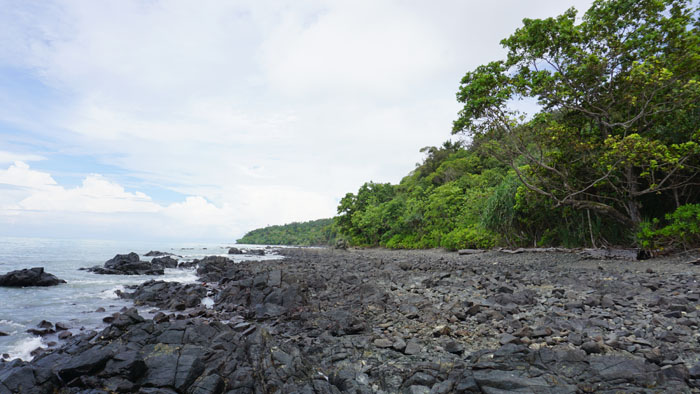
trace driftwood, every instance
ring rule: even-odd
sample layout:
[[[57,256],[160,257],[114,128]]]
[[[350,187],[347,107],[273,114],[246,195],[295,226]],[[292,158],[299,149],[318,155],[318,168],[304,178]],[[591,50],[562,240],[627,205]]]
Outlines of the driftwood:
[[[460,249],[462,250],[458,250],[458,254],[461,255],[468,255],[475,254],[484,253],[488,250],[478,249]]]
[[[511,254],[528,253],[539,253],[560,252],[571,253],[575,250],[564,248],[557,248],[551,247],[549,248],[528,248],[506,249],[498,249],[499,252]]]
[[[582,256],[594,259],[605,259],[630,260],[630,261],[643,259],[648,257],[646,253],[642,250],[636,249],[583,249],[578,253]]]
[[[514,254],[527,253],[550,253],[554,252],[565,253],[577,253],[585,258],[598,259],[637,260],[639,260],[650,257],[642,250],[636,249],[617,249],[613,248],[603,249],[594,249],[590,248],[584,249],[573,249],[565,248],[551,247],[549,248],[528,248],[506,249],[498,249],[496,250],[502,253]]]

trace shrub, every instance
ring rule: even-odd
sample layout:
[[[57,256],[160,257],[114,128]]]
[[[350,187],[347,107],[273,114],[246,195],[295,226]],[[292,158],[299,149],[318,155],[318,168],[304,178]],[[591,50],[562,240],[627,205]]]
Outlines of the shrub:
[[[637,241],[640,247],[647,249],[660,250],[679,245],[686,249],[700,246],[700,204],[687,204],[679,207],[673,212],[665,215],[666,223],[663,227],[659,227],[661,223],[658,219],[641,223],[637,236]]]
[[[482,249],[488,249],[495,246],[496,236],[492,233],[480,227],[472,226],[473,227],[458,228],[445,235],[442,239],[441,246],[450,250],[455,250],[467,248]]]

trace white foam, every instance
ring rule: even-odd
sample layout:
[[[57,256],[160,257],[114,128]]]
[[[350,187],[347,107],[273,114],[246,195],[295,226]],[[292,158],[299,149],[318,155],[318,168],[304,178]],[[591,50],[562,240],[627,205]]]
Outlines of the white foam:
[[[0,320],[0,325],[4,325],[16,327],[21,328],[26,327],[23,325],[10,320]]]
[[[26,361],[30,361],[33,357],[30,353],[37,348],[41,347],[45,347],[42,342],[41,338],[37,337],[31,337],[20,342],[15,345],[9,349],[8,354],[10,355],[10,359],[18,358]]]
[[[123,285],[119,285],[107,290],[105,290],[99,293],[98,297],[102,299],[119,299],[118,295],[116,293],[117,290],[124,291],[125,287]]]
[[[192,283],[196,282],[198,277],[195,269],[170,269],[166,268],[164,271],[165,274],[162,280],[168,282]]]
[[[207,308],[212,308],[214,304],[214,300],[212,298],[208,297],[205,297],[201,299],[202,306],[203,305]]]

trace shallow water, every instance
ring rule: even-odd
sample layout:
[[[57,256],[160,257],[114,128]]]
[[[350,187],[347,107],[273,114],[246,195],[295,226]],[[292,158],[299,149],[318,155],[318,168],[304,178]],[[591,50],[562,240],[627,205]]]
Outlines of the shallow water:
[[[102,319],[126,306],[131,306],[130,301],[118,299],[115,290],[152,279],[183,282],[192,282],[196,280],[195,270],[166,269],[164,276],[100,275],[78,269],[100,265],[117,254],[136,252],[144,259],[151,259],[142,255],[152,250],[173,253],[178,261],[189,261],[213,255],[224,255],[236,261],[280,258],[275,255],[258,256],[228,255],[227,244],[172,244],[145,242],[40,239],[34,238],[0,238],[0,274],[23,268],[44,267],[45,271],[65,280],[66,284],[50,287],[12,288],[0,287],[0,331],[9,335],[0,337],[0,357],[5,353],[11,358],[31,359],[30,352],[40,346],[46,347],[48,342],[57,341],[55,335],[42,338],[26,333],[26,329],[35,328],[42,320],[65,323],[74,334],[87,330],[103,327]],[[239,248],[259,249],[266,247],[259,245],[235,245]],[[105,312],[95,312],[99,308],[104,308]]]

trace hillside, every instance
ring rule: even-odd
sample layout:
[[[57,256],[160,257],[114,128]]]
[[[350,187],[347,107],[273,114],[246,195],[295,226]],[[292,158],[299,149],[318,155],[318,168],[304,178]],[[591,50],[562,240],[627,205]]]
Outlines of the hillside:
[[[321,246],[330,244],[335,241],[336,234],[333,228],[333,219],[328,218],[304,222],[295,222],[283,225],[275,225],[253,230],[245,234],[237,243],[246,244],[290,245],[301,246]]]

